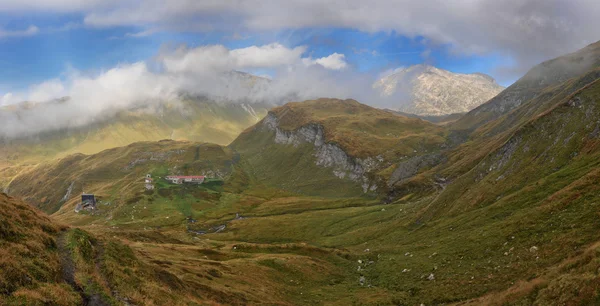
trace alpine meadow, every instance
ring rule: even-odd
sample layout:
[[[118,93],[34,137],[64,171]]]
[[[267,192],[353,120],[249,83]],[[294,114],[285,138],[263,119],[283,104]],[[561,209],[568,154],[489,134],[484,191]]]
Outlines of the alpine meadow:
[[[450,2],[438,0],[314,1],[218,1],[156,0],[146,1],[0,0],[0,301],[0,305],[590,305],[600,305],[600,41],[600,4],[591,0],[483,0]]]

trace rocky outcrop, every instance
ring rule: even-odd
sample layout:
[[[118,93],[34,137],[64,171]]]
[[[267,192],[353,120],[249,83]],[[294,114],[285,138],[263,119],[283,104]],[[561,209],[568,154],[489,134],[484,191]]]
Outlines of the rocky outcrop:
[[[63,202],[65,202],[69,200],[74,186],[75,182],[71,182],[71,183],[67,189],[66,193],[61,200]]]
[[[364,193],[377,190],[377,185],[368,178],[368,173],[377,168],[380,162],[377,158],[368,157],[363,159],[350,156],[339,146],[333,143],[327,143],[325,140],[323,126],[312,123],[301,127],[293,131],[283,130],[279,125],[279,120],[275,114],[269,113],[264,119],[262,123],[263,127],[276,133],[274,139],[275,143],[289,145],[297,146],[308,143],[314,145],[314,152],[315,162],[316,166],[331,168],[334,175],[341,179],[348,179],[360,183]]]
[[[397,111],[424,116],[439,116],[457,113],[465,113],[486,102],[501,92],[504,88],[496,83],[492,77],[480,73],[468,74],[455,73],[427,65],[416,65],[411,67],[396,69],[390,74],[382,78],[373,84],[373,88],[379,91],[382,97],[395,100],[398,104],[392,107]]]
[[[173,155],[181,155],[185,153],[185,150],[170,150],[172,151],[160,152],[144,152],[140,153],[136,159],[129,162],[123,169],[124,171],[128,171],[132,169],[138,165],[147,163],[148,162],[154,162],[158,161],[160,162],[165,161]]]
[[[417,174],[420,171],[425,168],[433,166],[438,164],[443,158],[442,154],[436,153],[437,154],[432,154],[417,156],[411,158],[405,161],[399,163],[394,171],[390,177],[388,181],[388,186],[391,186],[397,183],[410,178]]]

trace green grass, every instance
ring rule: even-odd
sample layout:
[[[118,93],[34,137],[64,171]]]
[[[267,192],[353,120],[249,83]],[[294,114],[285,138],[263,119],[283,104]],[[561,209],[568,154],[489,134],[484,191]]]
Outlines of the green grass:
[[[336,178],[330,169],[315,166],[313,146],[306,144],[297,146],[273,144],[273,133],[257,129],[248,130],[229,148],[205,144],[170,142],[137,144],[88,156],[75,156],[37,168],[48,175],[49,186],[38,194],[33,176],[23,177],[21,193],[59,197],[73,178],[104,177],[111,181],[92,184],[92,190],[114,204],[103,206],[94,213],[76,215],[67,205],[52,216],[69,223],[83,222],[92,235],[74,230],[69,233],[79,257],[99,256],[99,242],[104,241],[103,269],[90,266],[83,283],[104,276],[138,304],[171,302],[175,299],[226,304],[367,305],[429,305],[469,302],[476,304],[550,304],[555,301],[585,305],[596,303],[600,287],[598,246],[600,225],[597,221],[600,198],[599,142],[597,133],[600,114],[600,83],[584,87],[508,133],[481,140],[474,139],[449,152],[448,162],[420,174],[399,198],[386,205],[376,196],[364,195],[358,183]],[[358,141],[347,129],[363,129],[373,136],[390,127],[378,121],[353,128],[358,117],[376,112],[351,101],[304,108],[292,104],[287,129],[316,121],[337,131]],[[159,178],[175,172],[212,172],[214,178],[201,185],[173,185]],[[162,153],[176,149],[187,151],[159,162],[140,163],[126,171],[123,167],[147,152]],[[154,174],[157,190],[144,193],[141,182],[145,173]],[[430,183],[437,174],[449,178],[445,187],[417,188]],[[189,234],[188,229],[203,230],[226,224],[225,231],[203,235]],[[13,242],[23,235],[5,226],[0,228]],[[378,170],[389,175],[391,165]],[[191,225],[187,217],[197,220]],[[237,213],[244,218],[234,220]],[[86,271],[84,262],[79,270]]]
[[[113,205],[125,205],[131,199],[138,198],[144,190],[144,176],[149,173],[153,174],[158,188],[168,188],[167,182],[159,178],[171,174],[183,174],[182,166],[187,165],[187,173],[206,173],[215,180],[209,181],[207,186],[218,190],[218,181],[229,176],[232,170],[234,154],[231,150],[217,145],[169,141],[137,143],[124,147],[107,150],[93,155],[73,155],[57,161],[44,163],[27,172],[20,175],[11,182],[10,189],[12,194],[21,196],[46,212],[52,213],[65,206],[73,209],[79,200],[78,195],[83,191],[95,194]],[[61,200],[73,182],[73,190],[69,199],[65,202]],[[203,156],[199,160],[196,156],[198,153]]]
[[[3,143],[0,149],[0,188],[4,189],[9,185],[13,178],[26,171],[33,166],[77,153],[90,154],[95,154],[109,149],[128,145],[135,142],[146,141],[158,141],[164,139],[186,140],[197,142],[209,142],[227,146],[241,132],[259,120],[237,105],[221,104],[205,100],[187,99],[183,101],[169,103],[158,110],[159,114],[149,114],[142,111],[123,111],[113,118],[75,129],[46,132],[36,137],[12,140],[8,143]],[[264,116],[267,111],[264,105],[256,104],[252,106],[259,116]]]
[[[10,305],[40,305],[47,301],[59,301],[64,305],[73,305],[77,300],[77,296],[71,288],[58,284],[55,280],[60,278],[60,267],[57,244],[55,237],[62,228],[52,222],[49,218],[34,210],[22,201],[0,194],[0,302]]]
[[[283,130],[292,131],[309,124],[319,124],[324,128],[326,141],[340,145],[349,155],[360,158],[373,157],[381,154],[388,159],[397,157],[401,155],[412,155],[414,150],[430,149],[440,145],[444,142],[446,133],[444,128],[420,119],[400,116],[362,104],[354,100],[320,99],[309,101],[290,103],[270,111],[279,118],[279,125]]]

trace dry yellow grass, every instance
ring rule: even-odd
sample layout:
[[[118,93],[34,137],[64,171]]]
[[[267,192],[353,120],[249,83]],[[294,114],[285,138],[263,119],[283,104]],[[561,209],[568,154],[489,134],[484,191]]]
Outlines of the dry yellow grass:
[[[411,154],[416,144],[427,147],[438,145],[444,142],[445,132],[444,128],[423,120],[398,115],[362,104],[354,100],[320,99],[308,101],[290,103],[274,109],[271,111],[278,117],[281,129],[294,130],[311,123],[319,124],[324,127],[326,140],[338,144],[352,156],[364,158],[375,156],[393,151],[402,154]]]

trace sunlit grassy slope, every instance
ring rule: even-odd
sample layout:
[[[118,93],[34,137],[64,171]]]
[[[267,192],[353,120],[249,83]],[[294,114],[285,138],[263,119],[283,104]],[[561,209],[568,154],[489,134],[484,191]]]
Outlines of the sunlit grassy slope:
[[[128,234],[121,231],[108,232],[96,230],[96,235],[80,229],[58,225],[19,200],[0,194],[0,305],[120,305],[124,304],[147,305],[220,305],[269,304],[288,305],[295,304],[290,297],[300,293],[295,287],[306,281],[314,282],[313,287],[335,285],[344,279],[345,271],[336,265],[346,261],[344,253],[298,245],[269,246],[269,252],[260,253],[260,245],[246,249],[242,246],[235,252],[231,252],[232,246],[225,243],[192,242],[168,238],[155,231],[138,234]],[[127,238],[152,240],[152,243],[135,242]]]
[[[416,188],[422,190],[432,190],[439,189],[438,184],[432,184],[432,181],[444,180],[444,184],[466,174],[479,164],[484,158],[502,146],[520,129],[525,126],[533,119],[546,113],[557,106],[563,104],[565,100],[597,80],[600,76],[600,43],[595,43],[577,52],[545,62],[533,68],[529,73],[489,102],[470,112],[459,120],[449,125],[449,138],[457,145],[444,152],[444,162],[406,181],[398,183],[393,189],[393,194],[400,197],[410,193]]]
[[[398,161],[439,151],[445,142],[446,132],[444,128],[416,118],[408,118],[364,105],[354,100],[320,99],[298,103],[290,103],[272,110],[271,114],[277,118],[280,130],[293,133],[301,127],[318,126],[323,129],[325,143],[339,146],[350,158],[375,161],[364,175],[378,186],[377,193],[382,194],[386,188],[386,182]],[[312,143],[282,144],[274,142],[275,132],[265,127],[264,120],[245,131],[232,143],[231,147],[242,155],[248,174],[267,185],[305,195],[338,196],[356,196],[364,193],[361,181],[338,178],[330,167],[317,166],[315,157],[317,150]],[[325,156],[333,160],[340,159],[334,156]]]
[[[107,149],[128,145],[135,142],[144,141],[156,141],[164,139],[183,140],[213,143],[223,145],[229,144],[241,131],[254,124],[266,113],[266,105],[245,105],[220,103],[194,98],[187,98],[181,101],[175,101],[151,110],[144,109],[124,111],[113,117],[82,127],[48,132],[26,138],[5,140],[0,146],[0,188],[4,188],[16,174],[39,162],[67,156],[74,153],[93,154]],[[13,109],[5,109],[1,111],[17,111]],[[255,113],[247,110],[251,108]]]
[[[403,154],[408,155],[419,149],[427,149],[444,142],[444,129],[428,122],[417,118],[411,118],[394,114],[362,104],[354,100],[320,99],[309,101],[290,103],[272,110],[279,120],[280,128],[291,131],[311,123],[322,125],[325,131],[326,141],[338,144],[350,155],[356,157],[365,157],[381,155],[392,157]]]
[[[272,111],[282,132],[291,133],[310,124],[323,127],[326,143],[338,145],[351,157],[364,158],[381,155],[388,165],[368,174],[383,179],[407,159],[431,154],[444,156],[437,165],[420,169],[420,173],[393,186],[383,201],[380,195],[365,195],[358,183],[336,177],[329,168],[315,165],[315,146],[310,143],[275,143],[276,132],[265,128],[264,121],[244,131],[229,147],[189,142],[143,142],[90,155],[74,155],[27,169],[10,183],[9,190],[51,213],[53,219],[84,230],[70,229],[63,237],[73,246],[78,282],[84,288],[124,288],[116,295],[102,289],[89,292],[105,292],[110,299],[129,299],[135,304],[164,304],[179,299],[203,304],[362,305],[554,305],[594,305],[600,302],[600,240],[599,205],[600,85],[594,66],[588,72],[530,76],[528,82],[542,85],[531,98],[526,90],[511,97],[523,102],[507,113],[476,119],[475,130],[447,132],[446,128],[368,108],[352,100],[324,99],[286,105]],[[76,254],[105,254],[113,242],[111,262],[114,271],[104,275]],[[175,186],[160,178],[168,174],[205,174],[211,178],[206,184]],[[96,193],[101,201],[96,211],[75,213],[73,209],[82,190]],[[156,180],[155,191],[143,190],[143,176],[150,172]],[[72,181],[77,188],[66,201],[61,201]],[[165,292],[145,289],[147,280],[149,288],[170,288]],[[61,286],[68,291],[75,287]]]
[[[223,179],[229,176],[236,159],[235,154],[230,150],[220,145],[163,140],[158,142],[149,142],[135,143],[125,147],[114,148],[89,156],[81,154],[76,154],[50,162],[43,163],[29,171],[23,173],[13,180],[8,189],[13,194],[19,195],[50,214],[66,204],[72,210],[82,192],[94,193],[116,205],[135,197],[144,191],[144,178],[147,173],[154,174],[158,179],[170,174],[177,175],[206,175],[218,179]]]
[[[6,303],[23,304],[27,301],[36,301],[41,304],[43,300],[50,300],[67,303],[74,303],[79,296],[67,285],[57,282],[61,279],[60,262],[55,238],[62,228],[52,222],[49,218],[35,211],[25,203],[9,197],[4,194],[0,194],[0,301]]]

